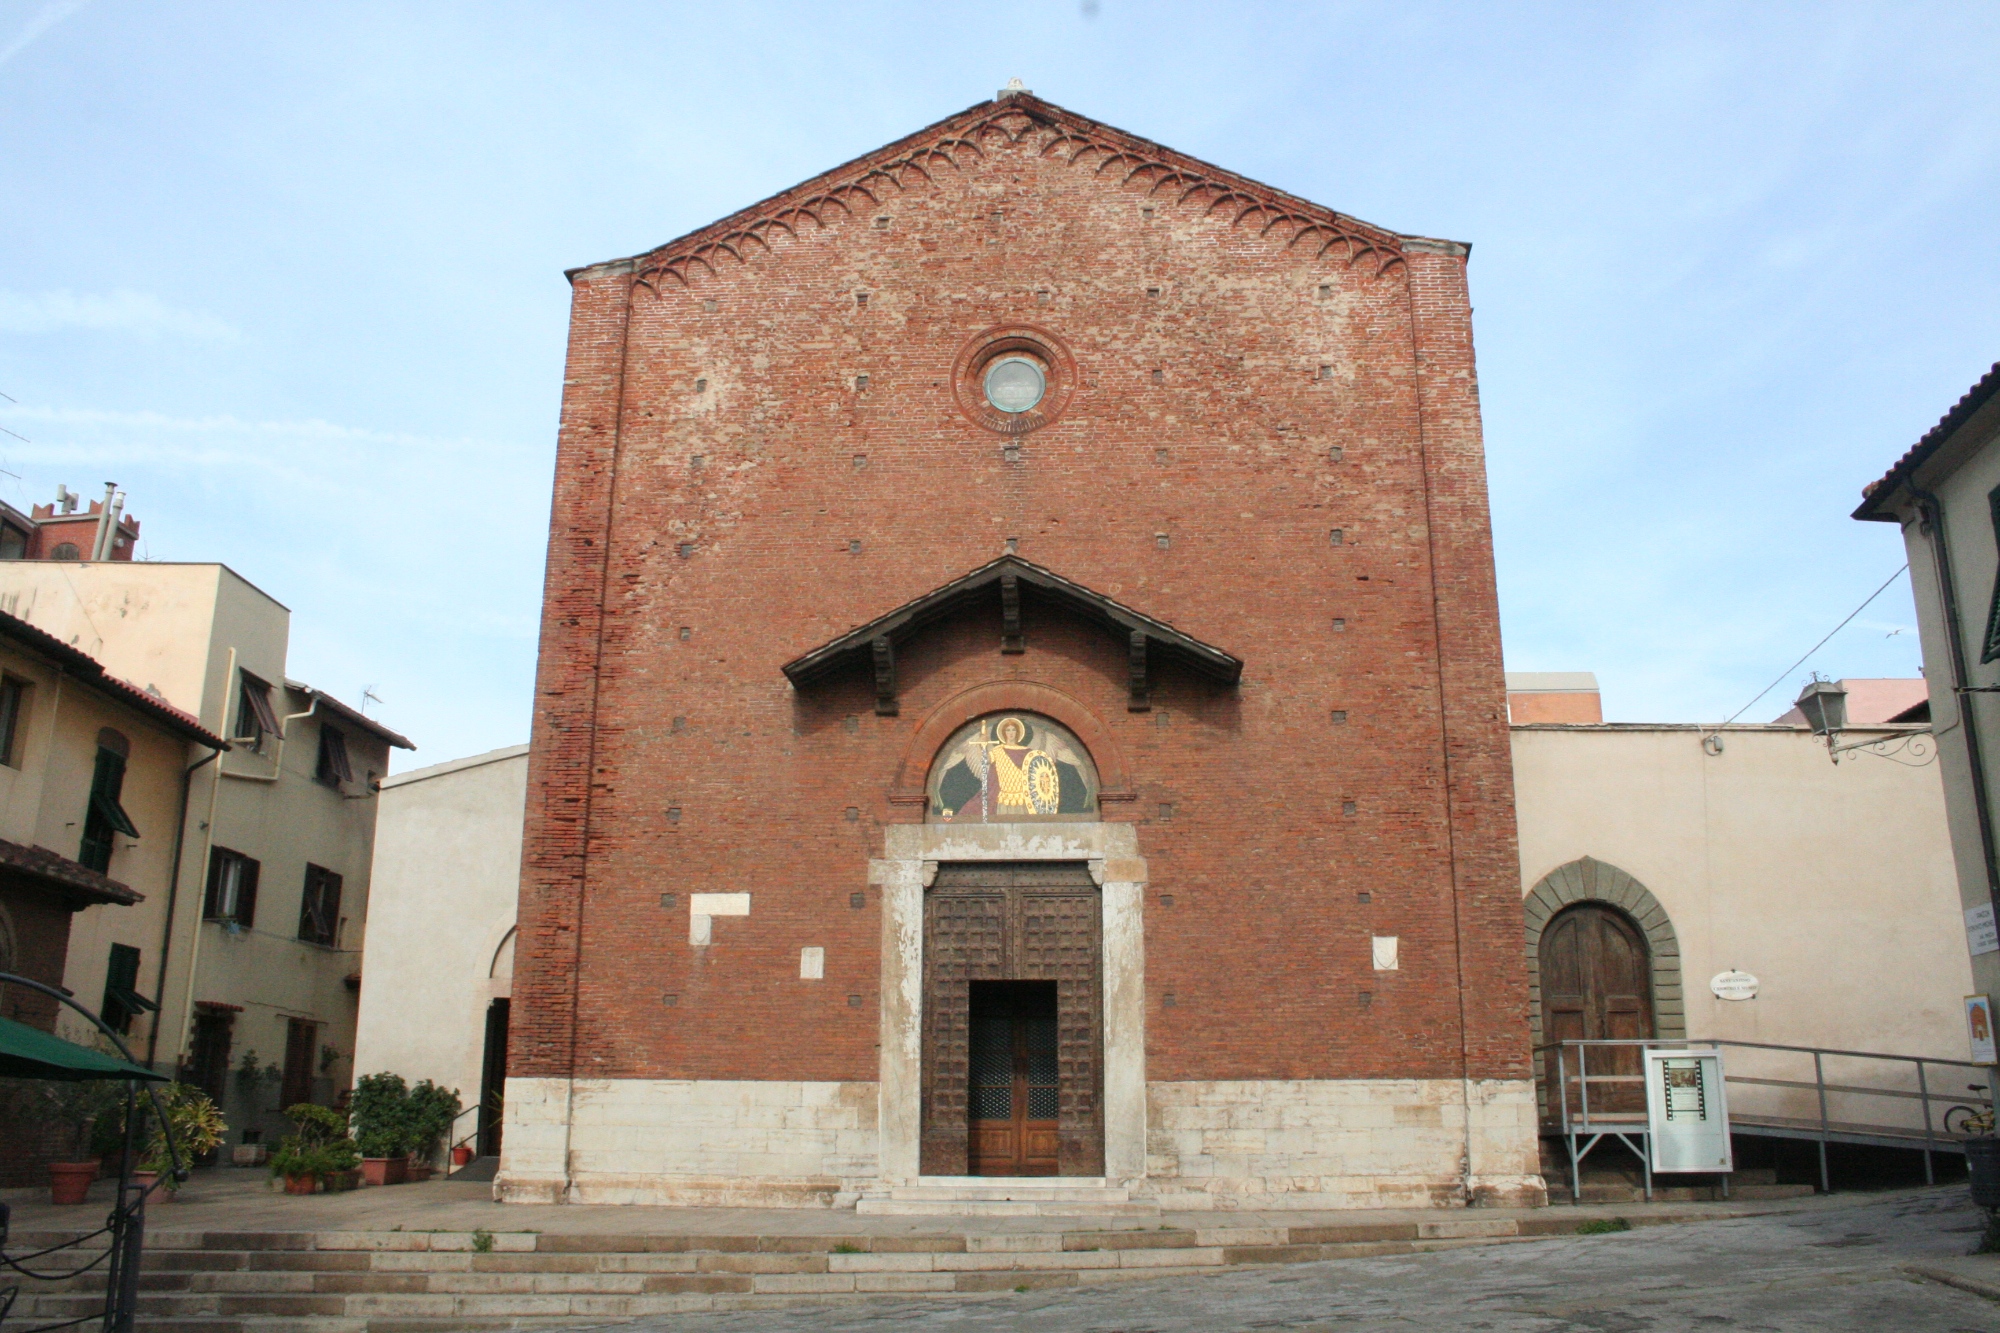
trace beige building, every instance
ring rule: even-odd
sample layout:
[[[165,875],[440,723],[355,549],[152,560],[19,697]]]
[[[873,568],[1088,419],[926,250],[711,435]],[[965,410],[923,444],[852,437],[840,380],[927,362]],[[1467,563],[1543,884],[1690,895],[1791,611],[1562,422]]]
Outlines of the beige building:
[[[1883,476],[1867,486],[1855,519],[1898,523],[1903,530],[1930,690],[1930,712],[1937,735],[1959,891],[1963,941],[1971,958],[1972,992],[2000,998],[2000,939],[1994,916],[2000,905],[2000,750],[2000,498],[2000,363],[1996,365]]]
[[[396,775],[382,782],[365,946],[369,977],[361,992],[355,1061],[358,1073],[395,1072],[411,1083],[427,1078],[459,1091],[464,1106],[487,1108],[476,1124],[468,1113],[453,1136],[456,1140],[477,1131],[480,1156],[497,1156],[511,990],[528,748],[521,744]]]
[[[1667,724],[1515,723],[1512,734],[1533,1021],[1536,1044],[1572,1037],[1687,1037],[1961,1060],[1969,1057],[1960,1001],[1970,983],[1936,742],[1923,724],[1870,721],[1866,713],[1908,709],[1922,682],[1853,682],[1865,714],[1835,743],[1850,747],[1833,763],[1828,744],[1799,722],[1713,727]],[[1732,1082],[1731,1111],[1738,1116],[1817,1118],[1815,1092]],[[1828,1107],[1835,1121],[1895,1126],[1920,1124],[1920,1107],[1906,1099],[1852,1096]],[[1725,1055],[1731,1075],[1811,1081],[1811,1056],[1737,1049]],[[1828,1078],[1841,1084],[1915,1090],[1915,1067],[1894,1062],[1828,1060]],[[1930,1090],[1963,1092],[1961,1077]]]
[[[0,614],[0,970],[66,989],[123,1034],[148,1032],[153,991],[145,968],[161,955],[188,772],[210,762],[225,744],[186,714],[104,672],[98,661],[13,616]],[[40,1184],[41,1163],[67,1146],[50,1143],[27,1109],[0,1091],[0,1185]],[[0,1016],[95,1045],[99,1034],[75,1012],[28,987],[0,985]]]
[[[103,662],[106,670],[189,714],[233,743],[229,754],[192,772],[177,872],[166,895],[166,918],[143,978],[159,1008],[137,1053],[161,1067],[181,1067],[224,1105],[234,1133],[269,1134],[283,1127],[276,1108],[301,1099],[328,1101],[349,1082],[376,807],[375,785],[388,771],[388,749],[410,742],[332,697],[285,676],[290,612],[268,595],[219,563],[0,561],[0,608]],[[73,947],[73,960],[100,948],[86,933]]]

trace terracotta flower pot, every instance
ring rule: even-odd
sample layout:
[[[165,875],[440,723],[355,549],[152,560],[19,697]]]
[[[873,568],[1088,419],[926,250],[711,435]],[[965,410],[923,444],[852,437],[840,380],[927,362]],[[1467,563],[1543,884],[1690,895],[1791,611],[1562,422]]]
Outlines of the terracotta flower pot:
[[[407,1179],[412,1183],[427,1181],[432,1176],[434,1169],[428,1162],[419,1162],[414,1159],[410,1159],[407,1169]]]
[[[454,1168],[462,1168],[471,1162],[475,1154],[472,1146],[463,1144],[452,1148],[452,1161]]]
[[[362,1178],[365,1184],[372,1186],[400,1184],[407,1179],[408,1161],[407,1157],[395,1157],[373,1158],[363,1157],[361,1164]]]
[[[315,1175],[289,1175],[285,1177],[285,1192],[289,1195],[309,1195],[317,1192],[319,1181]]]
[[[174,1190],[166,1187],[152,1189],[153,1184],[160,1179],[160,1173],[148,1171],[135,1171],[132,1176],[133,1183],[142,1190],[151,1190],[146,1196],[148,1205],[171,1203],[174,1199]]]
[[[89,1187],[97,1175],[98,1163],[93,1162],[59,1162],[49,1164],[51,1203],[55,1205],[74,1205],[86,1202]]]

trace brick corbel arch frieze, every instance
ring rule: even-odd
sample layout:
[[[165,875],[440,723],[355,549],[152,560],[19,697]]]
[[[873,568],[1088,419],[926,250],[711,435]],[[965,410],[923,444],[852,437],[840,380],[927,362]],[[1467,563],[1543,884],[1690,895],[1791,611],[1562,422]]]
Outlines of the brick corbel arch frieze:
[[[1048,685],[1024,681],[995,681],[970,688],[941,703],[917,727],[906,746],[889,793],[889,803],[921,820],[930,766],[936,753],[959,727],[982,716],[1004,710],[1043,714],[1068,728],[1088,751],[1098,771],[1100,818],[1106,804],[1131,803],[1136,797],[1121,748],[1100,717],[1071,695]]]
[[[670,289],[689,294],[698,281],[750,263],[756,255],[777,256],[780,246],[805,234],[866,217],[899,195],[926,189],[944,172],[962,172],[1002,145],[1020,146],[1186,214],[1227,229],[1256,236],[1280,250],[1319,263],[1337,261],[1372,278],[1406,271],[1402,236],[1068,111],[1027,93],[982,104],[632,259],[629,282],[663,297]]]
[[[1686,1017],[1678,940],[1666,909],[1635,877],[1617,867],[1586,856],[1553,869],[1533,886],[1524,900],[1524,926],[1529,980],[1532,1044],[1538,1048],[1543,1042],[1539,946],[1544,929],[1563,909],[1581,902],[1601,903],[1616,908],[1632,919],[1648,939],[1655,1034],[1660,1039],[1685,1039]]]

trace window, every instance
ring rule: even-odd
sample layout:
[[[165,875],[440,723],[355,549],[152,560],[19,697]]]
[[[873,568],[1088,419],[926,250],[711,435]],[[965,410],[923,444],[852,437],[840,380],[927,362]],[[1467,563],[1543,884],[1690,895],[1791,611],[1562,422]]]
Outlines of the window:
[[[10,676],[0,678],[0,764],[20,768],[20,746],[22,725],[25,719],[27,698],[30,687],[27,682]]]
[[[322,725],[319,734],[319,746],[314,779],[327,786],[337,789],[353,780],[344,735],[333,727]]]
[[[108,874],[114,847],[113,838],[115,834],[137,839],[140,834],[120,804],[129,744],[120,733],[107,728],[99,732],[97,757],[84,823],[84,831],[78,859],[87,868]]]
[[[256,860],[217,846],[212,853],[208,876],[204,912],[205,919],[229,922],[247,928],[253,925],[260,865]]]
[[[332,948],[339,943],[340,905],[343,879],[339,874],[309,863],[306,868],[298,933],[299,940]]]
[[[158,1006],[139,992],[140,949],[132,946],[114,943],[110,948],[105,987],[100,1012],[105,1023],[122,1034],[129,1032],[132,1019],[142,1012],[155,1011]]]
[[[25,559],[30,536],[26,532],[12,525],[0,525],[0,560],[16,560]]]
[[[80,550],[76,544],[69,542],[63,542],[56,545],[51,552],[51,558],[58,561],[75,561],[80,559]]]
[[[237,714],[231,739],[244,743],[254,749],[261,749],[265,735],[277,735],[280,729],[270,698],[270,684],[246,672],[239,671],[240,686]]]
[[[319,1023],[293,1018],[287,1020],[287,1040],[281,1087],[280,1108],[312,1101],[314,1061],[318,1046]]]

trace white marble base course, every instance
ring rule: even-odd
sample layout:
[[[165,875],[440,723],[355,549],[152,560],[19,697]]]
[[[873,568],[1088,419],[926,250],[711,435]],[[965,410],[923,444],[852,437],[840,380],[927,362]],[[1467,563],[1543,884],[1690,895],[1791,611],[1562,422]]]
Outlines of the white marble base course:
[[[1250,1080],[1148,1083],[1144,1175],[1132,1182],[1132,1201],[1163,1210],[1338,1209],[1545,1203],[1531,1081],[1386,1080]],[[707,1206],[846,1207],[879,1185],[878,1084],[781,1081],[579,1080],[510,1079],[506,1149],[494,1193],[502,1201]],[[397,1238],[411,1248],[469,1249],[470,1235]],[[899,1211],[871,1197],[867,1211]],[[496,1247],[533,1240],[495,1236]],[[383,1240],[355,1238],[357,1247],[379,1247]]]
[[[825,1207],[845,1205],[877,1177],[877,1084],[773,1080],[610,1080],[510,1079],[504,1154],[493,1192],[502,1201],[706,1206]]]
[[[1328,1209],[1543,1203],[1533,1085],[1529,1081],[1391,1080],[1258,1080],[1149,1083],[1147,1178],[1133,1195],[1153,1199],[1165,1211],[1285,1208]]]

